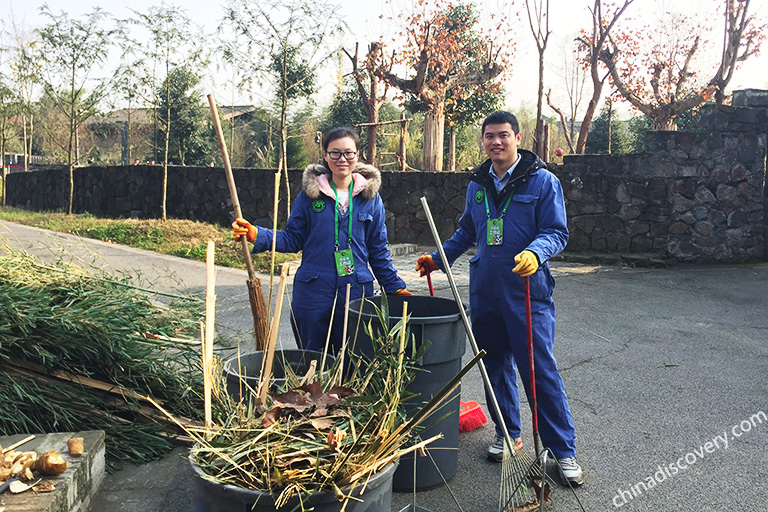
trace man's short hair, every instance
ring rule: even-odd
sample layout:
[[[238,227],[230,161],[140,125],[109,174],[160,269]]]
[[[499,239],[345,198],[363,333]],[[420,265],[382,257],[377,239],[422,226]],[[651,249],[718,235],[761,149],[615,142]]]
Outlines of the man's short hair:
[[[483,121],[481,134],[483,134],[487,125],[492,124],[502,124],[509,123],[511,126],[515,135],[519,134],[519,124],[517,118],[512,113],[505,111],[496,111],[486,117],[484,121]]]

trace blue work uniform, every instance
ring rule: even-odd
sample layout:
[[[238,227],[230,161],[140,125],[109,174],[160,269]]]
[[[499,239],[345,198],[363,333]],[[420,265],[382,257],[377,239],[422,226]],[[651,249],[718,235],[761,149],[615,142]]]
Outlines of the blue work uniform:
[[[374,294],[374,275],[386,294],[392,294],[407,285],[396,273],[388,248],[384,205],[378,193],[381,182],[380,172],[371,166],[358,163],[353,171],[368,180],[363,191],[349,198],[352,207],[342,213],[336,209],[335,199],[322,192],[317,179],[322,174],[330,175],[331,171],[321,165],[309,165],[304,172],[301,191],[296,199],[285,229],[276,231],[276,251],[290,253],[302,251],[301,265],[295,274],[292,301],[292,326],[298,347],[310,350],[323,350],[331,321],[334,299],[336,303],[330,340],[335,354],[341,349],[347,283],[351,284],[350,301]],[[339,216],[338,229],[339,250],[351,248],[354,264],[354,273],[339,277],[334,256],[336,233],[334,214]],[[271,250],[273,230],[259,227],[252,253]],[[351,244],[349,238],[349,225],[352,221]]]
[[[472,329],[479,347],[488,351],[484,362],[509,433],[513,439],[520,436],[521,430],[515,363],[530,400],[530,388],[524,279],[513,272],[515,256],[525,250],[533,251],[540,263],[539,270],[529,277],[530,284],[535,373],[540,438],[558,459],[575,456],[575,430],[564,387],[553,353],[555,330],[555,306],[551,296],[555,284],[547,261],[565,247],[568,237],[564,198],[560,182],[533,152],[518,149],[520,157],[507,184],[498,193],[489,172],[491,161],[486,161],[473,172],[466,196],[466,204],[456,232],[442,245],[450,265],[470,247],[477,246],[477,254],[470,259],[470,300]],[[500,218],[506,205],[506,212],[503,216],[503,241],[501,245],[488,245],[487,230],[489,212],[492,219]],[[444,268],[438,252],[431,254],[437,266]],[[498,434],[502,433],[491,407]]]

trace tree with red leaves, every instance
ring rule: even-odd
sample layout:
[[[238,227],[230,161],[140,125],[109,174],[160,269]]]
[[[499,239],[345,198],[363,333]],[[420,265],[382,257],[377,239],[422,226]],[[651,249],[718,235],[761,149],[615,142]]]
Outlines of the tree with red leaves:
[[[762,32],[766,25],[759,26],[754,18],[747,15],[750,0],[725,0],[725,14],[724,47],[719,67],[709,81],[703,80],[701,70],[695,69],[695,61],[701,48],[709,42],[705,39],[714,27],[693,22],[690,14],[665,13],[663,20],[653,26],[648,26],[633,30],[616,28],[608,36],[608,42],[598,56],[599,60],[609,69],[611,79],[622,98],[651,119],[653,130],[676,130],[675,117],[701,105],[715,96],[718,104],[725,100],[725,89],[739,63],[758,51],[763,37]]]
[[[500,43],[495,43],[493,38],[485,34],[479,26],[479,18],[471,5],[449,2],[439,3],[435,0],[418,0],[413,12],[396,15],[391,19],[400,25],[400,36],[406,40],[403,47],[393,53],[387,64],[376,68],[376,74],[386,82],[419,101],[426,109],[422,158],[422,169],[429,171],[441,171],[443,166],[443,153],[446,100],[453,89],[470,87],[482,88],[502,74],[512,47],[504,33]],[[404,65],[411,71],[404,77],[398,76],[392,69]],[[504,25],[504,20],[494,22],[496,32],[500,32]],[[386,50],[384,42],[380,41],[381,47]]]

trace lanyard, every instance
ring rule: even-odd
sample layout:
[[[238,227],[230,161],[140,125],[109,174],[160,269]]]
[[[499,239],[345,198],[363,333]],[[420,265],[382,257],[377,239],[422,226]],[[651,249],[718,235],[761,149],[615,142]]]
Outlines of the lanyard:
[[[339,204],[338,194],[333,179],[330,180],[335,196],[334,220],[335,230],[335,250],[339,250],[339,218],[340,212],[338,208]],[[354,180],[350,181],[349,196],[349,225],[348,248],[351,248],[352,238],[352,230],[353,196],[353,190]]]
[[[515,191],[512,189],[508,198],[499,218],[502,219],[506,213],[508,207],[510,203]],[[491,215],[487,198],[488,194],[487,188],[484,194],[485,206],[488,219],[491,219]]]

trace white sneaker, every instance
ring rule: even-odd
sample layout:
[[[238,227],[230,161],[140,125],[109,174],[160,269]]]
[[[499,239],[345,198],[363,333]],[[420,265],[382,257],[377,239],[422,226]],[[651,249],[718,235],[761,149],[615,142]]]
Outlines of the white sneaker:
[[[578,486],[584,484],[584,477],[582,469],[574,457],[567,457],[558,460],[562,482],[565,486],[569,484]]]
[[[503,459],[505,436],[497,434],[493,442],[488,449],[487,454],[487,458],[492,461],[501,462]],[[515,451],[522,449],[522,443],[521,436],[513,440]]]

